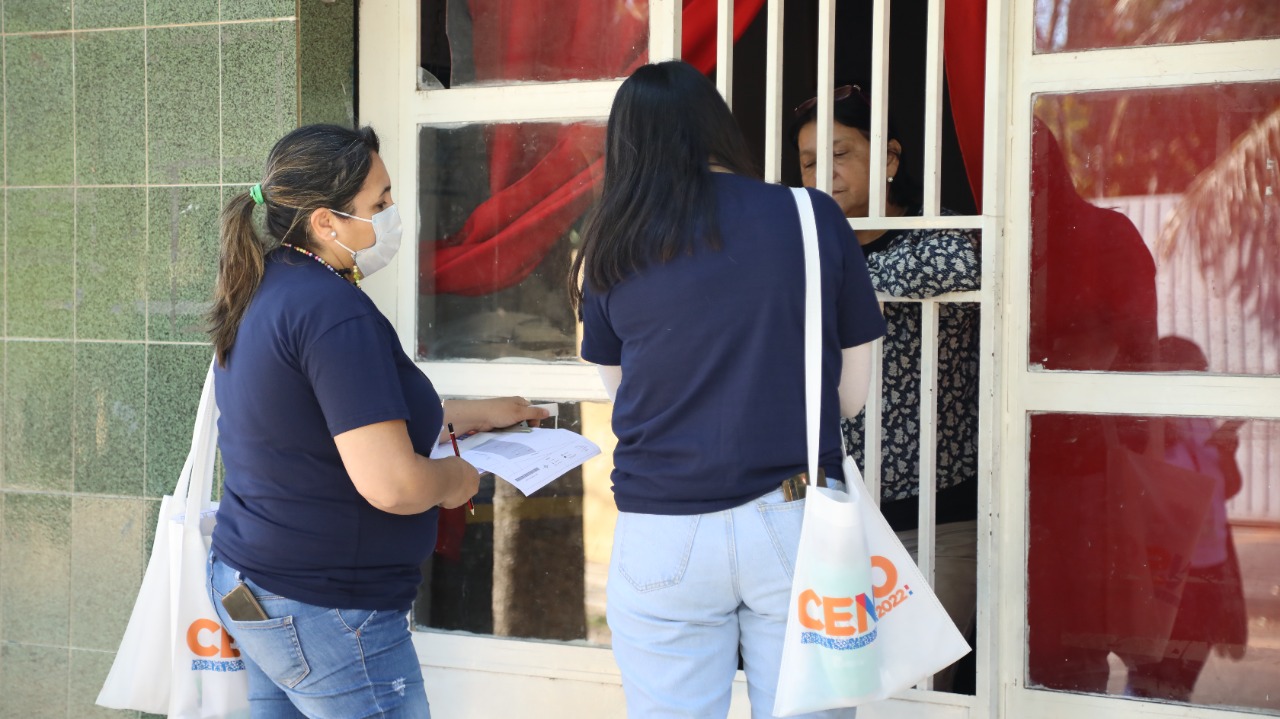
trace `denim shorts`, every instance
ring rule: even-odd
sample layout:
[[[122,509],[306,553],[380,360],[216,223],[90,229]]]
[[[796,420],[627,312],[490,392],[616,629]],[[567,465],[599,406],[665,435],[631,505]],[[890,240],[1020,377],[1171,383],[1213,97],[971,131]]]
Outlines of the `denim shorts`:
[[[208,576],[209,593],[220,619],[234,638],[248,673],[251,710],[254,719],[277,719],[305,717],[316,719],[351,719],[362,717],[405,719],[429,719],[430,713],[418,658],[413,645],[406,612],[319,607],[272,594],[211,555]],[[264,621],[233,621],[227,615],[220,599],[244,581],[269,618]]]
[[[607,618],[612,634],[613,652],[621,672],[629,716],[650,719],[684,717],[725,717],[729,709],[733,682],[741,653],[753,719],[772,717],[793,574],[805,504],[804,500],[785,502],[780,489],[730,510],[696,515],[656,515],[620,512],[615,533],[607,587]],[[856,713],[851,708],[802,715],[810,719],[851,719]]]

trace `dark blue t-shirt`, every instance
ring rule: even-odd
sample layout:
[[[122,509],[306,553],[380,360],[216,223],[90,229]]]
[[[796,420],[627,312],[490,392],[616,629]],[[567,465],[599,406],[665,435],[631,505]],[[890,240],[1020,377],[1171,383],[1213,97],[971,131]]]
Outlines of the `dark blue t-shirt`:
[[[269,255],[264,278],[240,325],[226,368],[214,371],[219,412],[219,444],[227,473],[212,546],[219,558],[270,591],[298,601],[333,608],[408,610],[421,580],[419,567],[435,547],[437,513],[434,509],[415,515],[396,515],[377,510],[359,494],[344,467],[333,436],[380,421],[405,420],[415,452],[429,456],[444,421],[440,400],[432,385],[403,351],[392,326],[363,292],[312,259],[283,248]]]
[[[729,174],[715,174],[721,246],[716,252],[701,244],[691,253],[651,266],[600,294],[585,290],[583,305],[584,337],[580,356],[593,363],[622,366],[622,379],[614,405],[613,429],[618,441],[614,454],[613,490],[620,511],[656,514],[710,513],[737,506],[778,488],[781,481],[807,467],[803,355],[804,291],[803,241],[793,196],[787,188]],[[856,237],[834,201],[822,192],[810,191],[817,222],[822,272],[823,324],[823,375],[819,462],[832,478],[841,478],[838,388],[842,365],[841,349],[863,344],[884,335],[885,326]]]

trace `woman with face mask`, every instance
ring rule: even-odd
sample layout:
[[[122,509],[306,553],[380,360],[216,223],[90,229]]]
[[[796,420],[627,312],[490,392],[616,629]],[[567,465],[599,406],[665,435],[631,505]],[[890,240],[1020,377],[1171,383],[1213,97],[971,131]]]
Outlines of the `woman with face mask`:
[[[978,310],[975,304],[944,304],[939,311],[938,397],[935,589],[948,614],[963,632],[972,628],[976,604]],[[917,304],[890,302],[883,307],[888,329],[883,346],[883,394],[880,510],[914,555],[918,536],[921,310]],[[979,289],[981,272],[977,234],[966,230],[860,230],[856,232],[875,290],[897,297],[926,298],[952,292]],[[870,161],[870,102],[857,85],[845,85],[834,89],[832,194],[847,218],[868,216]],[[890,120],[886,151],[886,216],[920,216],[920,190],[902,163],[904,148]],[[798,147],[803,185],[816,187],[816,97],[797,106],[790,136]],[[863,415],[843,422],[845,443],[857,463],[863,466]],[[950,691],[955,672],[952,666],[935,677],[935,689]]]
[[[460,507],[478,491],[478,471],[460,458],[428,459],[447,421],[460,433],[545,417],[522,398],[441,402],[436,390],[404,352],[391,324],[359,288],[360,280],[388,265],[398,249],[402,228],[375,132],[314,124],[290,132],[271,149],[264,180],[233,198],[222,212],[221,253],[210,331],[216,352],[215,387],[219,411],[219,443],[226,474],[210,555],[209,590],[222,622],[235,638],[248,675],[254,717],[351,716],[428,717],[429,709],[406,615],[421,579],[419,566],[433,551],[439,506]],[[255,231],[254,213],[259,213],[268,237]]]

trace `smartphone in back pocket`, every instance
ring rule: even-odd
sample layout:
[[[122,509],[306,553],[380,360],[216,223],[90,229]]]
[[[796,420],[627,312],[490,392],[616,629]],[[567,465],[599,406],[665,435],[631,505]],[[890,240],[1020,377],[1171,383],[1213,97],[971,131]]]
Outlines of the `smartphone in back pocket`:
[[[241,582],[223,597],[221,601],[229,617],[235,621],[263,621],[269,618],[246,584]]]

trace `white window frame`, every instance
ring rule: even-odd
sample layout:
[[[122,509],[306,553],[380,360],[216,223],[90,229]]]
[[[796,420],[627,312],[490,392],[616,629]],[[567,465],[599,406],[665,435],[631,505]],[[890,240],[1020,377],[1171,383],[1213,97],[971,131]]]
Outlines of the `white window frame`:
[[[1009,150],[1005,161],[997,166],[1004,177],[1007,212],[999,226],[1005,241],[1002,304],[1006,308],[999,356],[1000,372],[1007,380],[1000,414],[1002,446],[998,448],[1003,472],[994,506],[1001,519],[996,543],[1000,610],[996,612],[1003,716],[1015,717],[1112,719],[1194,717],[1257,717],[1257,712],[1151,702],[1104,695],[1087,695],[1025,687],[1026,608],[1027,444],[1027,416],[1029,412],[1103,413],[1168,416],[1229,416],[1280,419],[1280,378],[1263,376],[1035,371],[1029,370],[1030,173],[1033,100],[1036,94],[1133,88],[1140,89],[1280,80],[1280,64],[1265,58],[1280,58],[1280,39],[1034,54],[1034,0],[1015,0],[1010,10],[1007,108],[1008,136],[1000,138]]]
[[[620,80],[520,84],[440,90],[418,90],[419,34],[419,0],[361,0],[359,38],[360,123],[372,125],[379,133],[396,200],[405,207],[401,214],[407,241],[389,268],[363,282],[363,287],[396,327],[406,353],[416,357],[418,284],[418,126],[424,123],[605,120]],[[620,677],[609,648],[438,631],[415,632],[413,637],[435,710],[454,716],[494,717],[498,709],[511,716],[513,696],[554,696],[554,704],[529,703],[522,707],[521,717],[600,716],[602,707],[621,708]],[[595,369],[586,363],[548,362],[509,359],[498,361],[417,362],[441,392],[454,397],[501,396],[511,394],[564,401],[608,401]],[[650,0],[650,57],[672,57],[677,53],[679,32],[678,0]],[[740,682],[734,693],[746,695]]]
[[[849,221],[854,228],[966,227],[982,229],[982,290],[923,302],[925,324],[935,321],[938,302],[978,301],[982,308],[979,437],[979,543],[977,696],[969,697],[914,689],[900,699],[865,708],[859,717],[1092,717],[1245,717],[1257,714],[1028,689],[1024,685],[1026,574],[1026,412],[1045,411],[1277,417],[1277,379],[1264,377],[1180,376],[1028,371],[1030,97],[1039,92],[1280,80],[1280,63],[1264,69],[1259,58],[1280,57],[1280,40],[1034,55],[1034,0],[991,0],[988,6],[984,140],[983,206],[979,217],[937,218],[942,2],[931,0],[927,32],[925,166],[925,215],[919,219],[883,217],[884,99],[873,97],[872,213],[868,218]],[[417,91],[418,0],[360,0],[360,119],[378,129],[409,241],[391,267],[366,281],[365,288],[397,327],[407,352],[417,352],[417,126],[424,122],[603,120],[620,81],[541,83]],[[562,686],[545,715],[531,710],[524,716],[619,716],[618,674],[609,649],[441,632],[415,633],[435,706],[456,715],[485,716],[486,701],[502,704],[542,679]],[[594,369],[584,364],[505,360],[418,363],[440,388],[454,396],[522,395],[568,401],[606,401]],[[768,0],[765,178],[776,182],[781,176],[782,0]],[[680,31],[679,0],[650,0],[650,58],[678,56]],[[834,0],[819,0],[819,108],[830,108],[834,49]],[[873,80],[886,87],[888,0],[874,0]],[[926,535],[933,527],[932,485],[924,489],[921,526]],[[831,116],[819,112],[819,145],[830,148]],[[719,39],[730,35],[729,0],[720,0]],[[744,716],[742,679],[738,679],[732,716]],[[819,178],[830,178],[830,152],[819,152]],[[721,40],[717,55],[721,67],[729,66],[733,50]],[[869,452],[868,479],[877,482],[876,452]],[[723,72],[717,85],[729,100],[730,77]],[[927,370],[937,343],[924,353]],[[925,550],[921,562],[928,569],[932,552]]]
[[[441,90],[417,90],[418,0],[363,0],[361,8],[360,76],[361,120],[379,130],[396,198],[407,206],[417,195],[417,134],[420,123],[604,120],[620,81],[534,83]],[[450,678],[433,691],[433,702],[475,703],[469,673],[498,671],[512,676],[620,685],[609,649],[425,631],[414,636],[423,664]],[[443,391],[455,397],[517,394],[548,399],[598,401],[607,400],[594,368],[584,364],[503,360],[417,363]],[[988,237],[996,230],[1001,195],[989,184],[983,216],[938,217],[941,98],[941,46],[942,0],[930,0],[929,35],[937,44],[930,49],[927,89],[925,217],[885,218],[883,190],[874,190],[872,217],[849,221],[853,228],[981,228]],[[883,711],[899,716],[957,719],[995,715],[994,650],[989,582],[979,580],[980,659],[977,697],[917,690],[862,712],[868,716]],[[407,352],[417,351],[417,241],[407,243],[391,268],[365,282],[366,289],[396,326]],[[781,80],[782,0],[769,0],[766,93],[766,180],[779,181],[782,131]],[[987,357],[995,338],[997,290],[995,252],[983,252],[983,290],[934,298],[922,302],[925,322],[936,326],[939,303],[974,300],[983,306],[982,346]],[[678,57],[680,32],[679,0],[650,0],[650,58]],[[835,0],[820,0],[818,63],[820,108],[832,106]],[[875,71],[887,87],[888,0],[876,0]],[[732,0],[719,0],[717,66],[731,67]],[[831,119],[827,111],[819,115],[819,169],[822,189],[830,191]],[[922,566],[931,572],[934,485],[929,484],[922,507]],[[883,185],[886,100],[880,96],[871,137],[880,139],[872,186]],[[990,426],[995,388],[995,362],[982,363],[982,426]],[[985,499],[992,477],[992,433],[985,431],[980,454],[981,493]],[[988,48],[988,115],[996,90],[1004,55]],[[992,181],[1001,155],[999,138],[987,130],[987,183]],[[406,236],[417,239],[418,217],[415,206],[402,213]],[[924,370],[936,366],[936,334],[925,338]],[[732,716],[745,716],[745,690],[739,674]],[[731,73],[718,73],[717,86],[730,103]],[[933,443],[925,441],[921,466],[933,468]],[[991,537],[990,513],[982,513],[979,536]],[[870,425],[877,425],[879,391],[875,391]],[[868,474],[873,488],[879,480],[874,458]],[[999,49],[1001,32],[991,31],[988,43]],[[934,413],[924,412],[927,440]],[[994,556],[984,541],[980,556]],[[879,446],[873,428],[868,446]],[[923,396],[933,399],[927,384]]]

